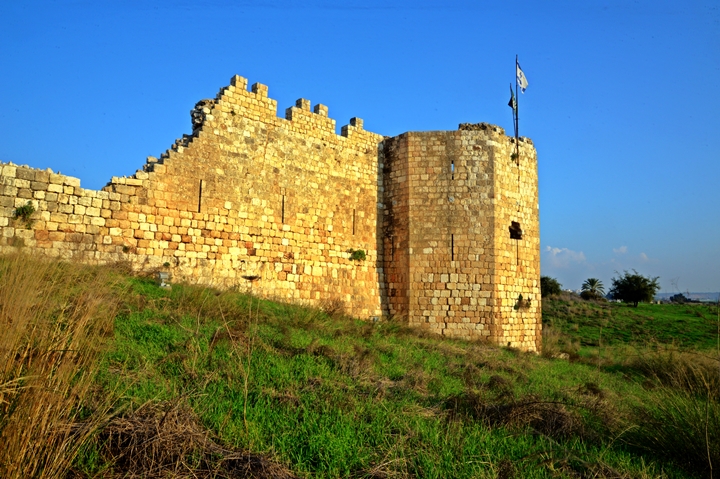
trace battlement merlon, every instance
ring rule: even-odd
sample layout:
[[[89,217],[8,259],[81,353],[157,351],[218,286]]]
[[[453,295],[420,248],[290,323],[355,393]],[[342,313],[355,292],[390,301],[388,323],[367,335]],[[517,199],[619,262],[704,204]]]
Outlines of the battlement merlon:
[[[317,103],[311,112],[311,104],[310,100],[301,98],[297,100],[295,105],[286,109],[285,119],[289,121],[298,121],[307,123],[332,133],[335,133],[335,120],[328,118],[328,107]]]
[[[349,137],[350,134],[365,131],[363,127],[363,120],[356,117],[350,118],[350,124],[346,125],[341,128],[341,136]]]
[[[320,104],[316,104],[314,108],[313,112],[321,116],[327,117],[328,115],[328,107],[324,105]]]
[[[261,116],[270,120],[277,117],[277,101],[268,97],[268,87],[260,83],[254,83],[248,92],[248,79],[235,74],[230,80],[230,85],[221,89],[214,101],[214,105],[203,105],[207,111],[204,111],[206,115],[218,104],[224,105],[225,109],[233,110],[237,107],[250,109],[257,111],[257,106],[264,106],[266,110]],[[285,120],[299,123],[303,125],[300,129],[305,129],[308,123],[321,130],[331,130],[335,134],[336,121],[329,118],[329,107],[320,103],[316,104],[311,108],[311,100],[300,98],[290,107],[285,110]],[[362,120],[356,117],[352,117],[347,125],[342,126],[340,136],[344,137],[355,136],[362,132],[362,137],[376,136],[381,139],[381,135],[364,130]]]
[[[230,83],[231,81],[231,86],[247,91],[248,83],[248,79],[240,76],[239,75],[235,75],[231,78]]]

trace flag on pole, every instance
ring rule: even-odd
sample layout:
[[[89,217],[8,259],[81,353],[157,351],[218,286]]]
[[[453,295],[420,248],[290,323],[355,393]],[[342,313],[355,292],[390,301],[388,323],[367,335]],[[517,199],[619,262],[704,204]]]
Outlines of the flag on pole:
[[[526,77],[520,66],[518,61],[516,59],[516,78],[517,84],[520,89],[523,94],[528,85],[528,82]]]
[[[511,83],[510,87],[511,97],[509,103],[508,101],[508,106],[509,106],[514,110],[518,109],[517,108],[517,103],[513,89]]]

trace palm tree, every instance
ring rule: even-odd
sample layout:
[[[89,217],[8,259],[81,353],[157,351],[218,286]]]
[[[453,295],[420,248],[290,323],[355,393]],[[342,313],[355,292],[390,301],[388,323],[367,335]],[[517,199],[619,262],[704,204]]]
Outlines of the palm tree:
[[[583,283],[581,288],[583,293],[588,296],[592,297],[597,298],[604,296],[604,286],[600,280],[596,278],[589,278]]]

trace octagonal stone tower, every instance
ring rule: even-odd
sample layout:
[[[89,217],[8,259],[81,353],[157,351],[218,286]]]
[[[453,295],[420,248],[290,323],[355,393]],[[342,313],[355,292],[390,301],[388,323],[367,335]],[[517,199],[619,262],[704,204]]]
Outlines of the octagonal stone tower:
[[[517,156],[515,139],[505,135],[502,128],[482,123],[472,125],[464,124],[456,131],[410,132],[384,141],[384,189],[383,243],[389,314],[406,318],[408,323],[448,336],[470,339],[485,338],[493,342],[532,351],[539,351],[541,319],[538,188],[536,152],[529,139],[521,138]]]

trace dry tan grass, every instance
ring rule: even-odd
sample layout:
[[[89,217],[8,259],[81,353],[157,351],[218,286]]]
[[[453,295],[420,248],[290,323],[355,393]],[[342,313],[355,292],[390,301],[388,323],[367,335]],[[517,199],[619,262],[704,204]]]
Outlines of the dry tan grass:
[[[655,350],[645,351],[631,355],[625,360],[625,365],[628,369],[636,371],[646,377],[657,385],[661,385],[688,392],[703,397],[707,396],[716,401],[720,401],[720,357],[714,357],[710,354],[693,351],[683,351],[668,347],[658,346]]]
[[[580,348],[580,344],[579,340],[573,340],[570,336],[563,334],[560,330],[549,325],[543,325],[542,334],[542,357],[553,358],[578,359],[578,353]]]
[[[157,479],[170,477],[177,478],[205,478],[292,479],[297,478],[288,469],[261,455],[238,452],[218,445],[199,421],[190,408],[180,402],[145,405],[122,418],[115,418],[103,431],[100,437],[104,459],[113,467],[101,475],[106,478],[132,478]]]
[[[107,417],[110,403],[93,397],[92,382],[104,340],[111,332],[117,302],[112,287],[112,274],[108,269],[83,267],[56,262],[40,261],[23,254],[0,258],[0,445],[0,476],[4,478],[60,478],[69,468],[83,442],[101,426]]]

